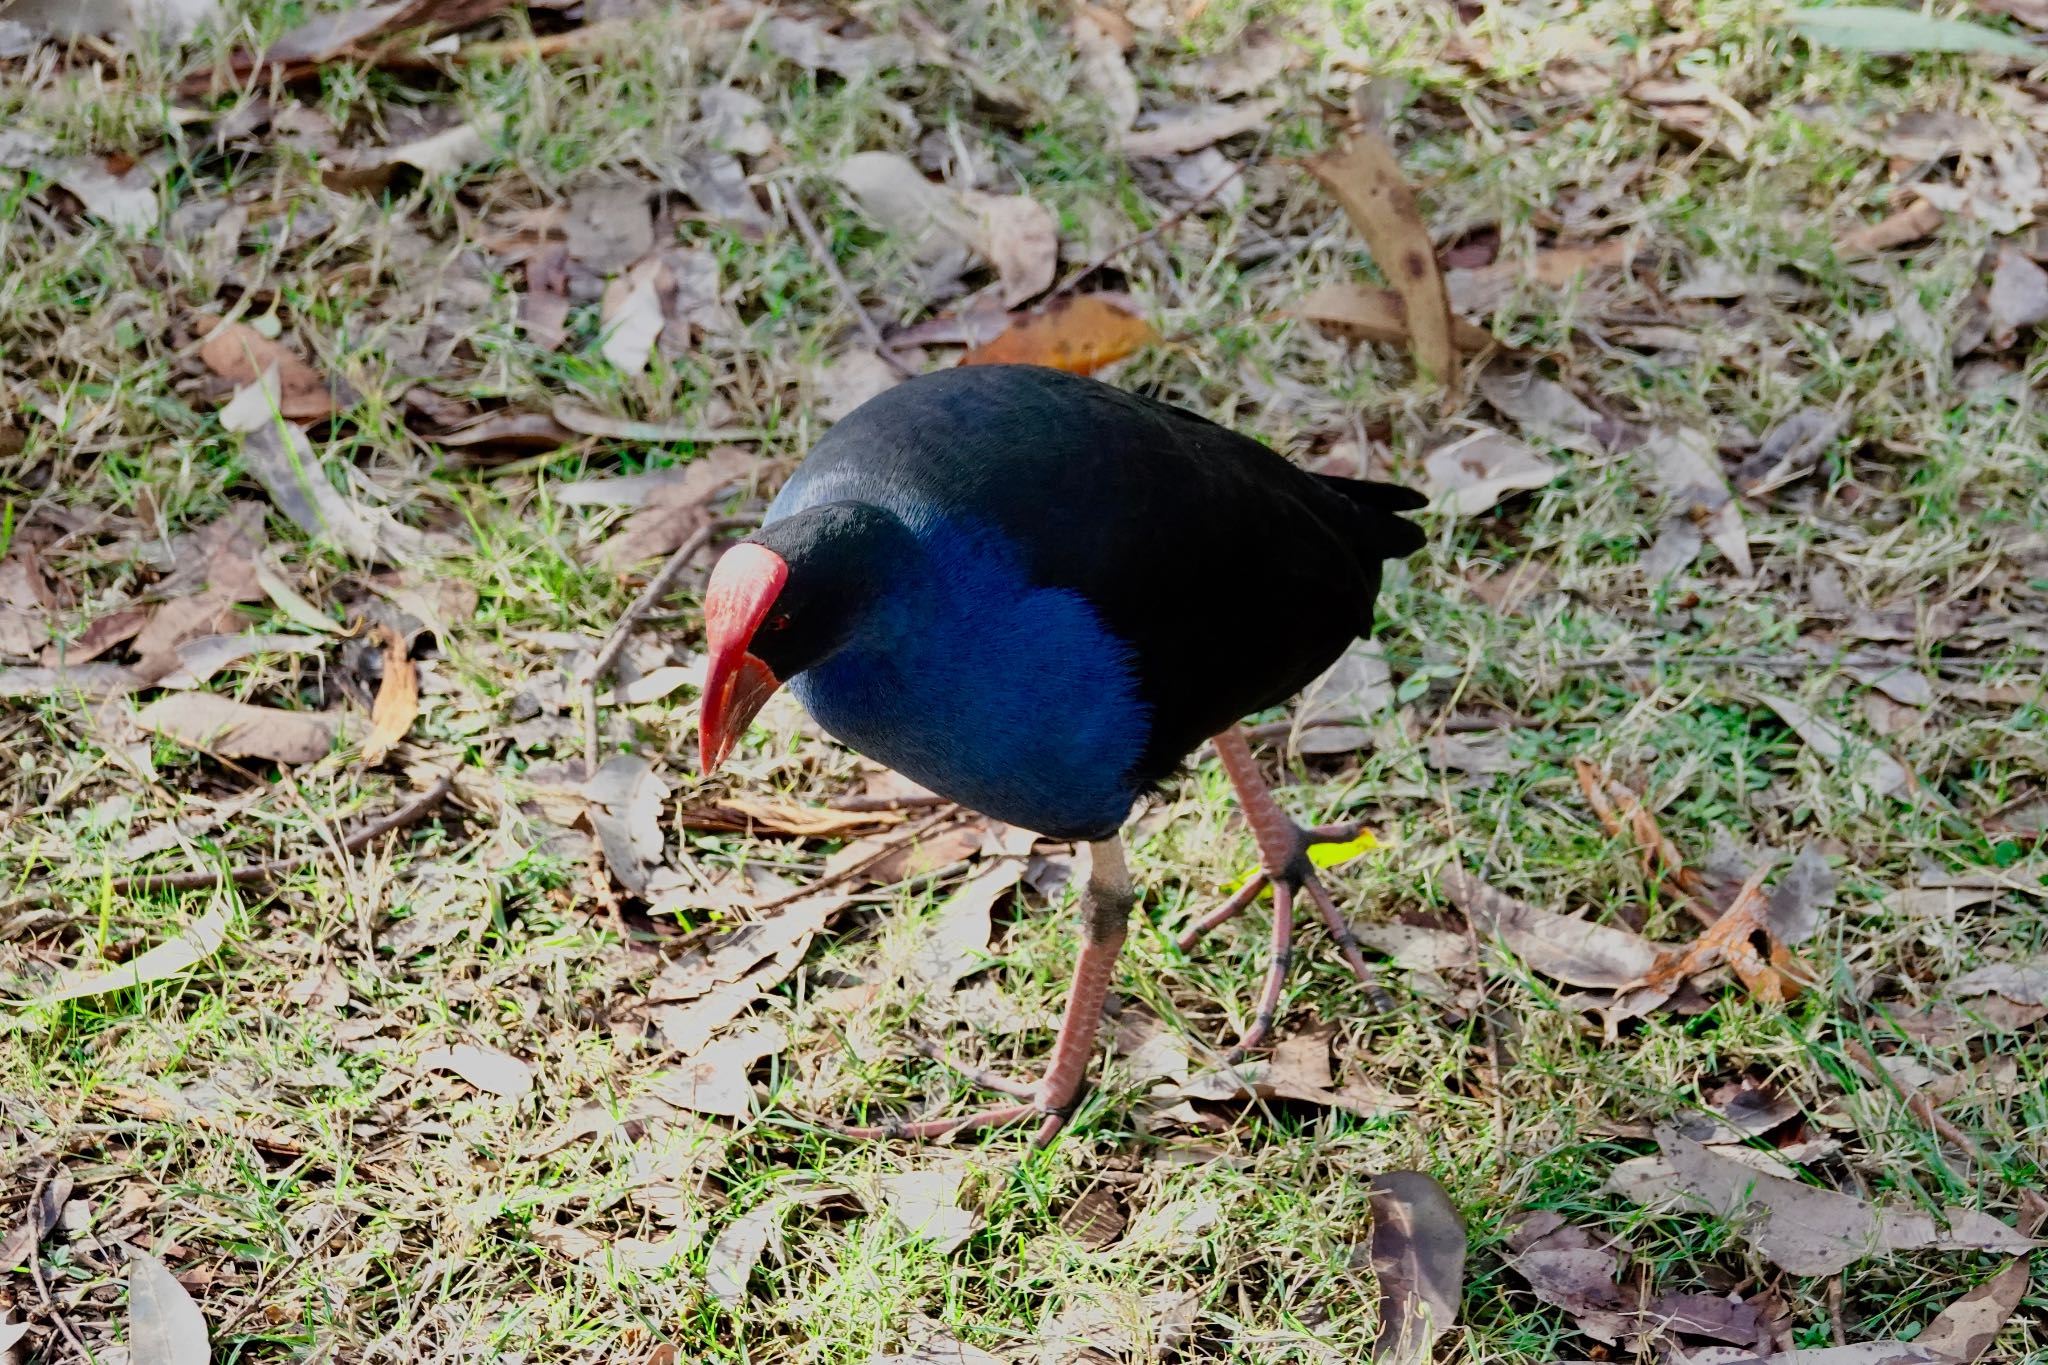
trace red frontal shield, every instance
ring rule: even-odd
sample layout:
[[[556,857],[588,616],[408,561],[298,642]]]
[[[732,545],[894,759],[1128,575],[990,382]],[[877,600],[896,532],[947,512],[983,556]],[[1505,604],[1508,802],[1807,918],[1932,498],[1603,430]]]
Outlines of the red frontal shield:
[[[727,551],[715,567],[706,592],[705,609],[709,661],[700,717],[700,762],[705,775],[716,770],[780,682],[767,665],[748,651],[757,630],[768,614],[787,579],[789,566],[778,554],[758,544],[744,542]]]

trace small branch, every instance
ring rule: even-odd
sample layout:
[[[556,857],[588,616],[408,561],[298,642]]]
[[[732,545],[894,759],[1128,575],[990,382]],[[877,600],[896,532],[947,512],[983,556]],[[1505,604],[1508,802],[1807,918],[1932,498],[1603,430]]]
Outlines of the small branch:
[[[310,852],[250,865],[175,873],[143,873],[117,878],[107,885],[110,893],[123,895],[149,891],[202,889],[229,883],[239,885],[269,881],[317,861],[323,853]],[[378,819],[340,841],[342,853],[355,853],[381,837],[416,824],[442,803],[453,788],[454,774],[442,775],[429,789],[392,813]]]
[[[815,262],[826,275],[854,315],[863,333],[883,361],[901,378],[913,378],[915,372],[898,357],[890,347],[874,317],[869,313],[836,261],[801,201],[800,192],[792,186],[784,199],[784,206]]]
[[[665,597],[690,560],[719,532],[753,526],[755,522],[742,518],[715,518],[704,523],[675,550],[609,632],[588,667],[588,675],[583,686],[582,708],[584,718],[585,780],[594,775],[598,767],[598,712],[597,693],[638,623]]]
[[[1909,656],[1889,655],[1838,654],[1825,657],[1805,657],[1750,653],[1724,654],[1669,654],[1643,653],[1611,656],[1583,656],[1554,661],[1553,666],[1564,670],[1734,667],[1788,674],[1815,673],[1843,667],[1874,668],[1909,668],[1930,667],[1936,670],[1977,671],[2011,664],[2008,657],[1973,659],[1947,657],[1922,661]]]
[[[836,885],[861,874],[905,845],[916,841],[943,823],[958,817],[960,810],[950,805],[920,823],[901,832],[899,836],[889,840],[867,857],[774,899],[755,905],[756,914],[778,908]]]

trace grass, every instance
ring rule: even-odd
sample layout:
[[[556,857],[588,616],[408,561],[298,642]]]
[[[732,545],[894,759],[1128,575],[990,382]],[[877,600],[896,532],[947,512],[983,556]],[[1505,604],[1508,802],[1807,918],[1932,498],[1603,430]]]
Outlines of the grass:
[[[777,57],[758,26],[684,43],[672,14],[639,15],[615,41],[567,58],[486,61],[433,77],[334,66],[290,96],[363,137],[400,106],[507,118],[500,148],[482,165],[366,198],[323,189],[314,153],[272,130],[217,146],[205,122],[239,100],[169,94],[230,44],[10,64],[0,122],[46,134],[60,153],[172,151],[171,234],[124,244],[23,176],[0,196],[0,544],[32,527],[67,632],[150,590],[165,543],[255,496],[190,356],[189,316],[232,303],[368,395],[324,445],[340,480],[462,548],[377,579],[270,515],[271,549],[302,594],[344,617],[402,593],[474,592],[429,644],[423,715],[384,772],[338,758],[286,775],[146,742],[112,709],[30,695],[0,708],[0,861],[8,887],[60,889],[59,913],[0,921],[0,982],[25,995],[60,965],[130,957],[225,904],[228,945],[178,981],[0,1017],[0,1229],[17,1219],[43,1163],[61,1159],[79,1184],[40,1268],[96,1352],[121,1340],[122,1243],[152,1249],[186,1277],[224,1360],[653,1359],[860,1364],[938,1328],[1009,1360],[1080,1358],[1046,1340],[1064,1325],[1111,1359],[1150,1359],[1175,1298],[1199,1296],[1181,1358],[1256,1363],[1360,1359],[1377,1328],[1366,1190],[1376,1171],[1417,1168],[1443,1182],[1472,1235],[1463,1317],[1438,1359],[1537,1363],[1599,1350],[1502,1262],[1503,1238],[1533,1208],[1627,1239],[1642,1284],[1773,1296],[1798,1346],[1910,1335],[1993,1267],[1989,1257],[1929,1252],[1862,1261],[1836,1283],[1775,1271],[1727,1224],[1603,1192],[1613,1165],[1650,1149],[1643,1126],[1743,1076],[1785,1090],[1841,1149],[1812,1178],[1855,1193],[2013,1214],[2015,1188],[2041,1186],[2048,1045],[2040,1026],[1915,1047],[1872,1025],[1873,1002],[1935,1002],[1971,966],[2043,952],[2039,836],[2004,817],[2042,799],[2043,343],[1959,358],[1869,318],[1918,306],[1944,330],[1962,325],[1997,242],[1965,216],[1891,259],[1840,262],[1834,237],[1893,208],[1894,173],[1869,138],[1899,112],[1952,109],[2024,137],[2022,88],[1961,59],[1855,60],[1804,47],[1753,6],[1701,2],[1685,19],[1599,0],[1579,7],[1294,6],[1259,16],[1300,46],[1251,192],[1180,220],[1109,268],[1165,336],[1112,377],[1224,420],[1304,459],[1369,455],[1403,479],[1468,422],[1513,425],[1462,389],[1446,412],[1394,350],[1350,346],[1278,313],[1316,285],[1373,272],[1336,210],[1286,157],[1320,145],[1316,102],[1382,101],[1442,243],[1495,229],[1502,259],[1627,228],[1641,235],[1635,274],[1558,291],[1519,282],[1489,325],[1611,418],[1705,431],[1732,460],[1802,406],[1847,414],[1815,474],[1743,509],[1759,575],[1741,583],[1714,550],[1664,584],[1636,567],[1673,508],[1633,447],[1559,451],[1563,477],[1477,519],[1429,515],[1430,547],[1390,573],[1381,613],[1398,705],[1366,751],[1287,763],[1301,814],[1368,817],[1389,847],[1334,874],[1340,901],[1362,923],[1446,915],[1435,872],[1458,864],[1533,902],[1683,941],[1693,925],[1585,809],[1571,763],[1585,758],[1641,790],[1691,862],[1726,838],[1786,854],[1815,841],[1838,862],[1842,896],[1807,953],[1821,980],[1781,1008],[1714,986],[1700,1015],[1657,1014],[1604,1039],[1561,986],[1503,955],[1476,978],[1386,971],[1400,1008],[1380,1017],[1313,928],[1284,998],[1281,1036],[1332,1024],[1339,1075],[1396,1097],[1375,1117],[1280,1102],[1204,1109],[1206,1128],[1162,1122],[1116,1058],[1057,1147],[909,1151],[829,1140],[799,1116],[910,1112],[956,1096],[958,1080],[905,1045],[917,1033],[1021,1073],[1045,1052],[1074,946],[1063,892],[1001,911],[982,1003],[908,989],[900,974],[949,887],[864,893],[762,1009],[792,1040],[754,1070],[759,1112],[739,1125],[632,1121],[622,1136],[552,1144],[578,1105],[631,1114],[666,1058],[633,1023],[655,966],[597,908],[581,838],[557,827],[535,781],[577,750],[563,634],[596,640],[633,595],[588,557],[625,514],[560,502],[562,483],[687,462],[699,448],[591,442],[498,468],[409,428],[399,382],[421,376],[458,401],[543,410],[559,395],[623,417],[691,421],[722,402],[782,469],[817,437],[818,366],[857,341],[846,306],[794,237],[682,220],[674,240],[712,251],[739,330],[631,377],[602,361],[595,300],[578,301],[561,351],[538,349],[516,326],[517,269],[470,247],[602,179],[668,180],[695,136],[688,93],[727,78],[762,100],[781,153],[753,162],[757,182],[806,199],[868,307],[889,322],[942,312],[902,248],[843,204],[823,173],[838,157],[940,134],[1055,211],[1071,268],[1171,215],[1160,179],[1117,156],[1057,12],[1008,4],[932,11],[961,58],[1039,100],[1021,125],[993,116],[954,69],[924,65],[846,80]],[[1263,961],[1260,915],[1184,955],[1170,937],[1254,859],[1213,760],[1198,759],[1136,826],[1133,863],[1146,899],[1117,980],[1124,1001],[1207,1045],[1243,1027]],[[385,850],[325,859],[261,891],[111,895],[130,838],[181,817],[189,865],[296,854],[398,801],[408,768],[456,766],[460,812]],[[613,731],[678,784],[665,821],[670,863],[710,878],[813,878],[832,846],[680,829],[676,806],[720,793],[694,776],[691,706],[615,710]],[[1932,707],[1902,707],[1804,648],[1846,622],[1815,603],[1824,572],[1857,610],[1902,609],[1922,627],[1898,649],[1938,684]],[[1725,91],[1757,121],[1741,160],[1667,132],[1602,64],[1632,52]],[[810,801],[852,789],[863,771],[784,712],[751,739],[734,789]],[[1150,108],[1189,98],[1194,63],[1243,46],[1251,8],[1219,3],[1142,38],[1133,60]],[[1941,1110],[1992,1154],[1993,1171],[1965,1165],[1849,1060],[1852,1043],[1974,1076]],[[321,659],[249,661],[211,683],[221,694],[305,708],[363,702],[371,666],[344,647]],[[1876,797],[1784,726],[1761,695],[1787,694],[1896,756],[1932,790],[1917,804]],[[882,1196],[890,1177],[952,1164],[983,1226],[949,1252],[903,1234]],[[1469,776],[1428,766],[1425,742],[1450,716],[1509,712],[1506,771]],[[510,1101],[416,1064],[425,1050],[469,1041],[534,1066],[539,1087]],[[2000,898],[1943,916],[1888,909],[1883,895],[1926,872],[2005,875]],[[763,1209],[777,1231],[735,1310],[704,1289],[718,1239]],[[2035,1288],[1986,1360],[2048,1362],[2048,1297]],[[71,1354],[27,1277],[0,1279],[35,1361]],[[1669,297],[1711,262],[1772,288],[1707,305]],[[1076,1201],[1105,1190],[1132,1221],[1105,1247],[1073,1235]],[[642,669],[697,642],[688,607],[648,632]],[[300,11],[236,9],[240,43],[284,31]],[[230,201],[249,214],[242,235],[209,241],[205,214]],[[908,6],[863,11],[875,33],[914,32]],[[1629,327],[1683,327],[1684,348],[1634,345]],[[300,629],[260,600],[241,608],[256,630]],[[642,937],[722,922],[710,902]],[[563,1252],[566,1228],[614,1248],[588,1261]],[[1512,604],[1493,590],[1522,565],[1541,577]],[[1247,647],[1252,623],[1216,622],[1217,649]],[[1972,701],[1970,687],[2010,682],[2020,700]],[[638,1269],[625,1248],[676,1238]]]

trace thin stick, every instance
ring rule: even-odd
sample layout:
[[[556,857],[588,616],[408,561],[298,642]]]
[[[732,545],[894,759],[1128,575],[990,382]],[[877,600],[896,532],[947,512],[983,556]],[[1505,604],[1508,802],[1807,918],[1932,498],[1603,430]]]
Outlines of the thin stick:
[[[1264,142],[1247,161],[1234,164],[1230,171],[1185,204],[1164,217],[1147,230],[1112,247],[1097,258],[1073,271],[1046,295],[1044,302],[1049,303],[1069,294],[1080,282],[1104,268],[1120,256],[1147,244],[1183,221],[1259,161],[1264,149]]]
[[[583,687],[582,708],[584,715],[585,779],[595,774],[598,767],[598,691],[630,637],[635,627],[667,594],[690,560],[719,532],[753,525],[753,521],[742,518],[716,518],[707,521],[678,547],[615,624],[591,661]]]
[[[854,315],[862,331],[883,361],[901,378],[912,378],[915,372],[892,351],[874,317],[869,313],[836,261],[801,201],[800,193],[793,186],[784,199],[784,206],[817,265],[826,275]]]
[[[107,885],[110,893],[123,895],[146,891],[202,889],[229,883],[240,885],[271,880],[317,861],[325,852],[320,850],[243,866],[174,873],[141,873],[114,879]],[[342,853],[354,853],[383,836],[413,826],[443,802],[453,788],[454,774],[443,774],[429,789],[398,809],[339,841]]]

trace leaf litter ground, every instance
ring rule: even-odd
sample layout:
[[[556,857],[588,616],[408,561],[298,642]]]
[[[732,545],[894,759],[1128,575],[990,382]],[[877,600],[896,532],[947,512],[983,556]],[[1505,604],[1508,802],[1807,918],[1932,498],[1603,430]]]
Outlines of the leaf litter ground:
[[[828,10],[408,2],[353,10],[13,7],[0,17],[4,411],[0,416],[0,895],[0,1351],[26,1357],[823,1361],[1340,1360],[1889,1362],[2048,1359],[2048,1310],[2034,1281],[2048,1081],[2043,652],[2044,90],[2025,71],[2039,6],[1997,4],[1975,20],[1843,7],[1785,24],[1762,12],[1197,6]],[[805,1120],[936,1113],[972,1098],[944,1060],[1025,1072],[1044,1054],[1069,965],[1073,851],[960,814],[838,749],[780,704],[717,784],[693,776],[699,555],[618,635],[658,563],[757,508],[825,424],[909,372],[1020,357],[1098,371],[1252,431],[1310,466],[1428,487],[1431,548],[1390,575],[1382,638],[1255,732],[1304,817],[1369,819],[1379,838],[1332,871],[1396,1000],[1383,1015],[1314,935],[1268,1054],[1223,1066],[1256,986],[1259,915],[1183,955],[1172,941],[1252,860],[1214,764],[1199,758],[1134,827],[1149,923],[1127,952],[1104,1077],[1056,1151],[849,1146]]]

